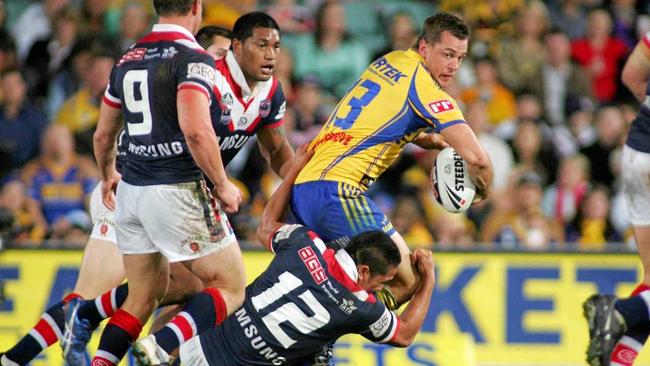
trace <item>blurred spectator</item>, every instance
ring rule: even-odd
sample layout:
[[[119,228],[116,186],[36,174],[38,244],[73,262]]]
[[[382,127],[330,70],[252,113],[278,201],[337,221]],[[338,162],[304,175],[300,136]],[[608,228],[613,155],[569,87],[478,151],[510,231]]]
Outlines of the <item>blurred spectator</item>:
[[[572,96],[566,99],[565,110],[566,116],[570,133],[573,140],[573,146],[569,149],[565,150],[565,156],[576,154],[581,149],[594,143],[597,138],[596,129],[593,123],[595,106],[592,100],[583,96]]]
[[[494,53],[494,48],[498,48],[498,39],[505,35],[513,34],[512,19],[524,6],[524,0],[441,0],[439,6],[441,11],[448,11],[461,14],[472,30],[472,44],[471,51],[473,56],[483,57]]]
[[[52,23],[56,15],[64,8],[68,5],[68,0],[44,0],[41,2],[36,2],[28,6],[22,13],[13,25],[11,32],[16,43],[17,50],[17,54],[20,60],[24,60],[32,46],[38,40],[50,37]]]
[[[328,118],[330,110],[324,105],[321,94],[321,83],[317,78],[309,76],[297,81],[295,91],[296,98],[292,104],[291,108],[294,114],[294,123],[288,134],[289,140],[293,146],[298,146],[311,141],[319,132],[323,124]]]
[[[624,42],[627,46],[630,49],[634,48],[638,41],[636,30],[636,24],[638,15],[636,5],[637,1],[633,0],[613,0],[609,2],[608,11],[612,14],[613,24],[613,35]]]
[[[56,16],[54,20],[54,31],[49,37],[36,41],[31,48],[24,62],[27,74],[30,96],[39,101],[47,96],[49,84],[52,78],[61,68],[70,55],[76,40],[79,27],[80,16],[76,11],[71,8],[63,8]]]
[[[626,130],[626,123],[619,108],[612,106],[610,107],[603,107],[596,112],[595,122],[597,133],[597,140],[592,144],[582,149],[581,153],[585,155],[590,161],[592,181],[602,184],[611,189],[615,178],[612,171],[611,163],[611,154],[621,144],[622,138]]]
[[[0,177],[4,176],[12,170],[22,167],[25,163],[38,155],[42,132],[48,124],[46,117],[43,111],[31,103],[27,98],[27,86],[19,69],[10,69],[0,73],[0,91],[4,97],[0,103],[0,154],[4,156]]]
[[[557,28],[566,33],[571,40],[575,40],[584,36],[587,25],[587,11],[583,0],[559,0],[557,1],[553,1],[551,6],[549,8],[552,26]]]
[[[376,59],[392,51],[399,50],[407,50],[414,44],[418,34],[417,30],[418,26],[409,12],[405,11],[397,11],[390,16],[390,21],[386,28],[388,28],[388,41],[385,47],[374,55],[372,59]]]
[[[564,241],[564,234],[563,230],[554,219],[545,215],[541,208],[542,191],[543,187],[541,177],[532,171],[524,171],[518,179],[517,184],[514,188],[513,201],[510,208],[496,208],[488,217],[483,226],[481,236],[482,242],[489,243],[493,242],[501,247],[510,249],[519,248],[534,250],[547,250],[561,245]]]
[[[147,33],[150,27],[152,19],[152,15],[149,11],[143,4],[136,2],[129,2],[123,7],[120,19],[119,42],[120,50],[125,51],[138,40]]]
[[[292,53],[290,49],[283,45],[280,51],[278,60],[273,70],[273,76],[278,80],[282,87],[286,99],[289,104],[293,102],[295,95],[293,81],[294,61]]]
[[[295,77],[301,78],[307,75],[315,75],[322,81],[324,86],[338,98],[342,97],[353,84],[369,63],[368,51],[364,45],[351,39],[346,30],[345,10],[339,0],[330,0],[322,3],[316,14],[316,30],[314,35],[304,35],[297,38],[292,46],[294,59]]]
[[[538,125],[533,120],[519,120],[516,133],[512,141],[512,145],[515,159],[515,165],[520,169],[532,170],[540,176],[543,183],[552,179],[553,173],[552,169],[556,166],[556,159],[551,146],[543,144],[542,133]]]
[[[272,0],[270,5],[266,8],[266,12],[275,19],[283,33],[295,33],[295,34],[311,32],[315,26],[314,20],[312,15],[308,8],[302,5],[298,4],[296,0]]]
[[[26,186],[19,180],[11,180],[4,185],[0,191],[0,208],[8,211],[13,217],[13,223],[11,231],[11,243],[17,246],[25,246],[29,244],[38,244],[40,240],[44,239],[46,225],[39,225],[33,216],[28,212],[28,200],[26,194]]]
[[[86,211],[80,210],[73,210],[56,220],[50,227],[50,232],[49,241],[54,241],[59,246],[71,248],[83,248],[87,241],[93,225],[90,216]]]
[[[257,0],[205,0],[203,3],[203,12],[204,16],[203,21],[204,24],[215,25],[224,27],[231,30],[235,22],[241,15],[256,10],[257,6]]]
[[[572,47],[572,55],[577,62],[586,68],[591,77],[593,94],[598,101],[602,103],[611,102],[616,96],[618,89],[621,63],[628,53],[628,48],[622,40],[611,36],[612,26],[612,19],[608,12],[599,8],[589,12],[586,36],[573,42]]]
[[[527,85],[524,87],[541,100],[543,104],[545,119],[553,125],[561,125],[565,123],[565,108],[567,96],[584,96],[591,97],[591,85],[588,74],[581,66],[573,62],[571,58],[571,44],[569,38],[563,31],[553,30],[544,37],[545,45],[546,59],[537,69],[531,78],[523,81]]]
[[[40,157],[31,161],[23,170],[22,179],[28,187],[29,202],[28,209],[32,216],[39,225],[51,225],[72,211],[77,210],[84,210],[89,196],[97,181],[97,174],[95,165],[89,158],[77,154],[74,149],[74,141],[70,132],[66,127],[54,125],[46,129],[41,142],[41,153]]]
[[[74,134],[77,148],[80,153],[92,155],[92,137],[99,115],[99,107],[107,85],[109,80],[110,73],[115,62],[114,54],[111,49],[107,48],[103,49],[97,49],[92,51],[93,53],[87,73],[83,79],[83,83],[81,89],[73,95],[62,105],[53,121],[57,124],[65,126]]]
[[[68,59],[62,66],[61,70],[50,80],[46,106],[47,115],[53,118],[57,113],[59,109],[68,98],[78,91],[81,86],[83,77],[87,77],[88,70],[90,67],[92,57],[91,53],[92,43],[92,39],[84,38],[80,38],[75,43],[71,51]]]
[[[514,94],[498,81],[495,62],[491,58],[486,57],[474,60],[475,73],[478,82],[475,86],[465,89],[461,94],[461,100],[467,104],[473,103],[480,100],[485,103],[490,129],[497,128],[502,124],[513,123],[516,116],[516,103]]]
[[[532,1],[527,4],[525,8],[520,11],[516,19],[516,32],[512,37],[506,38],[501,41],[497,58],[498,60],[498,73],[502,82],[507,88],[516,93],[524,92],[525,81],[531,79],[544,61],[544,47],[541,41],[544,33],[548,27],[548,15],[546,7],[542,1]]]
[[[609,191],[606,187],[597,185],[586,193],[585,197],[574,220],[567,226],[566,233],[567,242],[578,242],[580,250],[602,250],[608,242],[620,242],[622,237],[615,229],[609,218],[610,208]]]
[[[87,35],[93,37],[109,38],[109,31],[106,18],[108,10],[111,0],[83,0],[81,6],[82,22],[81,27],[83,32]]]
[[[419,203],[412,196],[403,195],[397,198],[391,217],[391,221],[396,230],[401,234],[405,241],[411,249],[422,248],[431,248],[433,244],[433,237],[426,226],[422,209]]]
[[[476,135],[480,143],[487,152],[493,163],[494,171],[493,190],[502,190],[506,188],[513,165],[514,160],[512,151],[508,145],[501,139],[493,135],[489,132],[488,125],[486,107],[484,102],[479,100],[467,105],[465,115],[467,122]]]
[[[581,203],[588,189],[589,181],[589,160],[584,156],[580,155],[576,155],[562,160],[558,168],[556,182],[545,189],[542,205],[543,210],[547,216],[556,218],[559,223],[563,225],[569,222],[575,217],[577,210]]]

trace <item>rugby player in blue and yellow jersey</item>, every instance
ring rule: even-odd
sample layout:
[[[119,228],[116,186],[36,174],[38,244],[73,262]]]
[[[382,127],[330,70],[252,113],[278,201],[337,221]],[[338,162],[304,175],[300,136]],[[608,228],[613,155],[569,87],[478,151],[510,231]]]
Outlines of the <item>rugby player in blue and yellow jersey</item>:
[[[402,260],[397,275],[390,285],[393,296],[383,296],[388,306],[398,306],[409,299],[417,285],[417,275],[410,264],[408,248],[403,238],[395,230],[389,220],[365,193],[373,183],[396,159],[406,144],[411,142],[425,148],[438,149],[451,144],[468,164],[470,176],[477,187],[477,196],[479,200],[487,195],[492,179],[493,172],[490,159],[467,124],[457,104],[444,90],[452,80],[468,50],[469,29],[460,18],[448,13],[439,13],[426,19],[422,32],[411,50],[395,51],[373,61],[340,102],[310,147],[315,155],[299,175],[293,188],[291,206],[298,221],[313,230],[326,241],[344,245],[347,239],[361,232],[379,229],[390,235],[400,249]]]

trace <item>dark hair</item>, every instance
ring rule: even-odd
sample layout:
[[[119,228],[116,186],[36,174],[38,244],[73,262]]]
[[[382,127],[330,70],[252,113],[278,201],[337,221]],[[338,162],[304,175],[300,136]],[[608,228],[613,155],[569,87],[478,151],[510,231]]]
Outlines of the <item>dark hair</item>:
[[[204,26],[197,32],[196,37],[197,42],[204,48],[208,48],[212,43],[215,37],[220,36],[228,39],[232,39],[232,33],[227,29],[222,27],[209,25],[211,26]]]
[[[192,8],[192,4],[198,0],[154,0],[153,2],[156,13],[161,16],[180,16],[188,14]]]
[[[237,19],[233,27],[232,34],[232,39],[236,39],[243,42],[248,38],[251,37],[255,28],[269,28],[278,30],[280,33],[280,28],[277,22],[268,14],[261,12],[252,12],[244,15]]]
[[[401,255],[399,250],[393,240],[385,232],[378,230],[374,230],[361,233],[352,237],[348,245],[345,249],[357,265],[367,265],[370,269],[371,273],[382,275],[387,274],[391,266],[397,266],[401,261]]]
[[[442,12],[429,17],[425,20],[423,28],[413,47],[417,49],[420,40],[424,40],[428,43],[432,44],[437,42],[441,39],[441,34],[445,31],[450,32],[455,37],[462,40],[468,39],[470,35],[470,30],[467,24],[459,17],[453,14],[446,12]]]

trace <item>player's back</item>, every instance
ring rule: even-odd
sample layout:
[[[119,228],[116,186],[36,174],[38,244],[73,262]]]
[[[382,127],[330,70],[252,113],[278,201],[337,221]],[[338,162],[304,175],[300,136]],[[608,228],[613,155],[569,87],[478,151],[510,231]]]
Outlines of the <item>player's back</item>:
[[[275,235],[271,244],[277,249],[276,256],[265,272],[247,287],[245,303],[220,326],[200,336],[200,347],[211,365],[275,365],[292,364],[320,350],[324,344],[348,333],[360,333],[374,341],[388,341],[394,334],[397,328],[398,318],[371,295],[359,288],[351,277],[356,268],[351,258],[343,251],[336,253],[330,249],[326,249],[322,241],[301,225],[285,225]],[[182,348],[181,357],[184,362],[184,352]]]
[[[421,56],[413,50],[392,52],[376,60],[366,69],[357,82],[339,103],[327,122],[311,144],[311,148],[315,150],[314,156],[296,180],[296,184],[319,180],[326,180],[343,182],[362,189],[367,189],[396,159],[406,143],[411,141],[423,129],[431,127],[438,131],[447,126],[464,121],[462,114],[452,99],[438,87],[428,71]]]
[[[201,173],[193,160],[186,143],[178,121],[177,104],[177,91],[184,89],[193,89],[204,93],[209,98],[213,97],[214,62],[195,40],[190,32],[179,26],[168,24],[157,24],[150,33],[136,43],[123,55],[113,69],[104,101],[112,106],[121,108],[128,137],[128,143],[122,179],[131,184],[138,185],[165,184],[185,182],[200,179]]]

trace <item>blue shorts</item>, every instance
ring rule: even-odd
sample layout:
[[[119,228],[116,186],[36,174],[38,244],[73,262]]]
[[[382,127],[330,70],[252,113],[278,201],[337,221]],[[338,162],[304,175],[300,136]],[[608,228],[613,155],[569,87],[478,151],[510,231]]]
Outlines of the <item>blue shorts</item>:
[[[361,190],[348,184],[332,181],[313,181],[294,185],[292,190],[291,207],[296,220],[314,231],[325,241],[333,241],[344,237],[349,238],[362,232],[373,230],[381,230],[391,236],[395,231],[390,221],[374,202]]]

